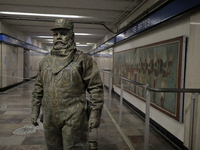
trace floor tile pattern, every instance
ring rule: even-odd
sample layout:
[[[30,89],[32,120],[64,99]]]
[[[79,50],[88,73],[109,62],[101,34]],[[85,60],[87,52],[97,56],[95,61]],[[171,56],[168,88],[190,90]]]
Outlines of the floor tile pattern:
[[[17,129],[22,127],[27,124],[31,124],[30,118],[31,108],[31,101],[32,97],[31,93],[33,89],[34,84],[34,80],[22,84],[16,87],[4,92],[0,92],[0,150],[47,150],[45,142],[42,124],[40,123],[35,133],[31,133],[26,135],[15,135],[11,133]],[[101,127],[96,131],[98,132],[92,131],[93,136],[97,136],[94,138],[98,138],[98,150],[129,150],[127,143],[126,143],[108,114],[105,109],[103,109],[101,123]],[[136,114],[125,106],[123,106],[123,110],[122,121],[120,128],[128,139],[135,150],[144,150],[144,121]],[[150,129],[150,139],[149,150],[173,150],[175,149],[151,128]],[[111,108],[108,108],[108,94],[105,89],[105,105],[109,110],[110,113],[115,121],[118,122],[119,116],[119,101],[114,97],[112,97]]]

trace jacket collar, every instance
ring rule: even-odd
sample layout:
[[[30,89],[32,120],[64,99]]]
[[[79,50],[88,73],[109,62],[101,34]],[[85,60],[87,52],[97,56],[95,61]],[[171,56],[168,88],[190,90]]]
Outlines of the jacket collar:
[[[51,69],[54,74],[58,73],[64,68],[68,66],[73,60],[74,56],[76,52],[76,49],[71,50],[68,54],[67,54],[65,50],[58,50],[60,51],[55,53],[58,55],[55,55],[54,51],[53,53],[51,52],[49,56],[47,62],[48,60],[48,65],[49,65]]]

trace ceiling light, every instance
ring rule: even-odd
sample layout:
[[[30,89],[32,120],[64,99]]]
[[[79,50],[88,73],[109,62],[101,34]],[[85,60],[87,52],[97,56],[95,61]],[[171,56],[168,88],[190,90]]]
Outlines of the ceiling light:
[[[40,38],[53,39],[53,36],[31,36],[35,38]],[[93,34],[83,33],[75,33],[75,35],[91,35]],[[89,43],[92,44],[94,43]]]
[[[126,36],[122,33],[123,34],[116,35],[119,37],[124,37]]]
[[[90,45],[84,44],[78,44],[75,46],[88,46]]]
[[[75,35],[91,35],[93,34],[83,33],[75,33]]]
[[[200,25],[200,23],[196,22],[190,22],[190,24]]]
[[[52,17],[67,18],[91,18],[89,17],[75,15],[68,15],[54,14],[46,14],[34,13],[30,13],[18,12],[14,12],[0,11],[0,14],[15,15],[20,15],[31,16],[35,16],[48,17]]]
[[[53,39],[45,39],[45,41],[52,41],[53,43]]]
[[[53,43],[53,41],[44,41],[41,43]]]
[[[77,48],[78,47],[84,46],[88,46],[90,45],[84,44],[78,44],[76,43]],[[44,41],[44,43],[54,43],[51,41]]]
[[[38,38],[44,38],[49,39],[53,39],[53,36],[33,36],[31,37]]]

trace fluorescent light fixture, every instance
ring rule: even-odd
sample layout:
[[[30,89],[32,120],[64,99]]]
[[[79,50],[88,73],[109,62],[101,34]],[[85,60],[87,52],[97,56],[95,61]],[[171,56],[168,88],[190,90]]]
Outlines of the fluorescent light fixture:
[[[46,39],[44,40],[49,41],[53,42],[53,39]]]
[[[89,45],[94,45],[96,43],[86,43]]]
[[[189,22],[191,23],[189,24],[200,25],[200,23],[196,22]]]
[[[35,38],[40,38],[53,39],[53,36],[31,36]],[[86,35],[91,35],[93,34],[83,33],[75,33],[75,35],[83,35],[88,36]],[[94,44],[92,43],[91,43],[89,44]]]
[[[33,36],[31,37],[38,38],[42,38],[49,39],[53,39],[53,36]]]
[[[68,15],[54,14],[47,14],[33,13],[18,12],[10,12],[4,11],[0,11],[0,14],[12,15],[16,15],[29,16],[35,16],[48,17],[52,17],[67,18],[91,18],[89,17],[75,15]]]
[[[117,35],[120,37],[125,37],[123,33],[121,34]]]
[[[75,46],[88,46],[90,45],[84,44],[78,44]]]
[[[76,44],[77,47],[83,47],[88,46],[90,45],[84,44]],[[46,43],[54,43],[51,41],[45,41],[47,42],[43,42]]]
[[[76,44],[81,44],[78,42],[76,42]]]
[[[91,35],[93,34],[83,33],[75,33],[75,35]]]

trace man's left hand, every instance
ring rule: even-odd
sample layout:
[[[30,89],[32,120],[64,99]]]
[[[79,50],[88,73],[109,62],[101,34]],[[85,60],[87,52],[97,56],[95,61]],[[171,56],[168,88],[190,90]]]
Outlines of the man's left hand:
[[[100,119],[96,119],[93,118],[89,119],[89,127],[90,129],[97,128],[100,126]]]
[[[39,115],[35,114],[31,114],[31,121],[34,126],[38,126],[39,124],[37,122],[37,116]]]

